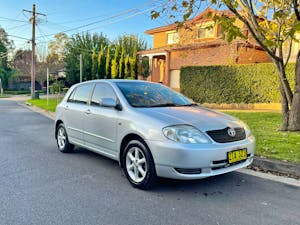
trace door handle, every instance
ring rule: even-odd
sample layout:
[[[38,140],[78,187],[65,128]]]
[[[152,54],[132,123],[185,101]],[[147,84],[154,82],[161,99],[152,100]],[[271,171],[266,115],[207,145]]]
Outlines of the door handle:
[[[69,110],[69,106],[65,106],[65,110]]]
[[[91,110],[89,109],[88,108],[85,112],[86,115],[87,113],[87,115],[91,114]]]

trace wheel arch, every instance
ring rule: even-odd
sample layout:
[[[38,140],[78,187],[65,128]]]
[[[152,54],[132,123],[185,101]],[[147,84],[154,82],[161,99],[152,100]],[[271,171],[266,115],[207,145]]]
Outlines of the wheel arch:
[[[149,150],[150,155],[151,155],[153,161],[153,157],[151,151],[149,147],[142,136],[139,135],[134,133],[130,133],[123,137],[122,141],[120,145],[119,158],[119,163],[122,168],[123,168],[123,161],[122,159],[123,153],[125,149],[125,148],[130,141],[135,140],[141,141]]]

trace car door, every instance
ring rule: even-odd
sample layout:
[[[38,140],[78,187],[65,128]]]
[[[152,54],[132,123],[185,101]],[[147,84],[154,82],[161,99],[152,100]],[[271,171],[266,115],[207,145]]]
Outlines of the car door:
[[[117,123],[118,119],[119,111],[114,108],[110,107],[105,107],[101,106],[101,99],[106,98],[112,98],[116,100],[118,99],[112,87],[108,84],[103,82],[104,83],[98,83],[95,85],[90,104],[88,107],[89,114],[85,114],[84,130],[85,128],[85,138],[86,144],[95,151],[106,155],[113,158],[116,156],[117,146]]]
[[[64,121],[67,131],[70,142],[77,144],[84,145],[84,132],[83,125],[87,108],[87,105],[93,89],[93,84],[82,84],[77,87],[74,90],[67,101],[67,102],[64,108],[65,112],[64,113],[65,117]]]

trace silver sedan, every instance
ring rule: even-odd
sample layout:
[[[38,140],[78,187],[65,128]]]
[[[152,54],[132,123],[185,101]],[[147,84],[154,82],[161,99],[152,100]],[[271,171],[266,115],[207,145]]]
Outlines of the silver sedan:
[[[70,89],[56,109],[55,132],[58,147],[61,152],[71,152],[75,146],[80,146],[118,161],[130,183],[135,187],[147,189],[154,185],[157,177],[164,177],[178,179],[198,179],[230,172],[247,166],[252,163],[255,149],[255,139],[247,125],[241,121],[231,116],[202,107],[180,94],[160,84],[142,81],[118,80],[95,80],[74,85]]]

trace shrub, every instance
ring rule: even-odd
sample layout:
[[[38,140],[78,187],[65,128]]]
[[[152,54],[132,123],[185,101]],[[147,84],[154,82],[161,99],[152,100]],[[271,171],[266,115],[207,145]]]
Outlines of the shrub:
[[[276,68],[273,64],[267,63],[269,64],[258,64],[219,66],[200,66],[196,67],[192,66],[181,68],[180,85],[181,92],[195,101],[202,103],[272,103],[280,102],[279,82]],[[294,83],[294,79],[293,81],[295,64],[290,63],[287,67],[287,75],[288,79],[291,83],[293,89]]]
[[[20,95],[28,94],[32,93],[28,90],[5,90],[4,93],[10,95]]]
[[[51,85],[49,86],[49,90],[50,94],[59,93],[63,92],[64,86],[64,85],[63,81],[56,81]]]

